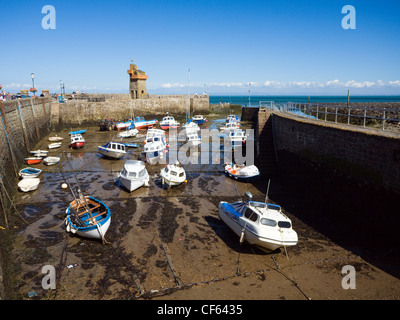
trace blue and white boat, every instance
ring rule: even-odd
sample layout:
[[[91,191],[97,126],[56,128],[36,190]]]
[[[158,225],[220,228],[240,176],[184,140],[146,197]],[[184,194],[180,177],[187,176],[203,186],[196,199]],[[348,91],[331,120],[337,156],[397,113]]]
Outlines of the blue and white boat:
[[[86,129],[82,129],[82,130],[73,131],[69,132],[69,135],[72,135],[83,134],[87,131]]]
[[[36,178],[43,172],[41,171],[43,170],[30,167],[26,167],[26,168],[20,170],[19,172],[19,176],[24,179],[25,178]]]
[[[252,196],[248,191],[246,194],[250,199],[246,201],[230,203],[223,201],[219,202],[219,217],[234,233],[240,237],[240,244],[244,241],[268,251],[273,251],[281,247],[293,246],[297,244],[298,240],[298,234],[293,230],[291,220],[284,214],[283,214],[279,205],[261,202],[251,201]]]
[[[90,196],[85,196],[85,199],[82,195],[78,198],[71,202],[66,210],[66,218],[65,220],[67,232],[75,233],[80,236],[88,238],[101,239],[104,241],[106,233],[111,223],[111,212],[107,205],[95,198]]]
[[[227,123],[230,122],[240,122],[240,118],[238,116],[231,114],[232,115],[228,115],[225,122]]]
[[[116,159],[120,159],[122,157],[126,154],[126,149],[124,144],[123,143],[113,142],[112,141],[102,146],[98,146],[98,152],[104,156],[110,158]]]
[[[203,124],[208,121],[207,120],[206,118],[205,118],[201,115],[194,115],[192,119],[196,124]]]
[[[158,122],[158,120],[157,119],[149,120],[145,120],[145,118],[143,117],[135,117],[133,121],[135,128],[139,130],[148,129],[154,127]]]
[[[245,131],[241,129],[234,129],[236,130],[228,131],[228,137],[229,141],[231,144],[232,148],[241,147],[246,142],[247,138],[246,134],[245,136]]]

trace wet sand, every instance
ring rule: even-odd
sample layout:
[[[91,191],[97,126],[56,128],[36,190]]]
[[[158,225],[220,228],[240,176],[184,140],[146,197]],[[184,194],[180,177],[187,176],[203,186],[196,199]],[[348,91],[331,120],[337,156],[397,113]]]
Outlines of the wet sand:
[[[65,210],[73,198],[69,190],[60,188],[66,178],[73,186],[75,181],[64,157],[60,166],[46,167],[42,164],[36,166],[44,170],[38,190],[28,193],[18,193],[16,197],[18,208],[30,225],[18,224],[12,254],[19,269],[15,270],[17,287],[15,299],[100,300],[118,299],[161,300],[286,300],[400,299],[400,290],[398,249],[388,246],[379,250],[357,243],[356,236],[345,236],[340,227],[340,222],[332,223],[332,217],[324,214],[324,206],[330,206],[323,197],[314,196],[311,187],[318,188],[312,177],[306,184],[303,180],[312,169],[292,178],[293,171],[283,170],[271,179],[270,202],[280,204],[284,212],[292,221],[300,239],[297,246],[266,253],[245,243],[241,245],[238,238],[218,217],[218,202],[223,201],[233,202],[244,198],[245,191],[251,191],[255,200],[264,201],[268,176],[253,183],[238,182],[224,175],[222,163],[186,166],[188,183],[168,189],[162,187],[159,172],[163,165],[146,165],[150,175],[150,185],[129,193],[118,183],[118,174],[126,160],[139,158],[141,149],[131,149],[122,160],[104,159],[97,151],[97,147],[109,141],[117,133],[99,131],[98,127],[91,127],[84,136],[87,142],[82,150],[68,150],[68,130],[56,133],[64,138],[62,148],[50,151],[54,155],[61,155],[64,149],[72,154],[71,162],[84,193],[100,199],[110,207],[113,221],[106,235],[109,245],[102,245],[101,241],[86,239],[66,232],[64,226]],[[44,275],[40,272],[45,264],[56,267],[57,290],[44,290],[41,285]],[[342,289],[342,268],[347,265],[354,266],[356,271],[356,289]],[[123,140],[138,143],[143,147],[144,133],[137,137]],[[49,143],[45,136],[34,149],[45,149]],[[222,122],[209,120],[206,125],[219,127]],[[316,204],[319,214],[307,211]],[[307,187],[310,193],[307,198]]]

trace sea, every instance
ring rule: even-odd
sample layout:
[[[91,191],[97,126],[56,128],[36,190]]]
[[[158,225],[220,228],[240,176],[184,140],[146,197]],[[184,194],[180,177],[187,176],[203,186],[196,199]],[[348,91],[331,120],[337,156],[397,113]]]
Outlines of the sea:
[[[255,95],[245,96],[231,95],[233,96],[225,95],[209,95],[209,103],[214,104],[227,103],[244,106],[258,107],[260,104],[265,105],[272,100],[276,104],[285,104],[289,102],[306,103],[330,103],[347,104],[347,96],[259,96]],[[400,96],[349,96],[349,102],[357,103],[384,102],[400,102]]]

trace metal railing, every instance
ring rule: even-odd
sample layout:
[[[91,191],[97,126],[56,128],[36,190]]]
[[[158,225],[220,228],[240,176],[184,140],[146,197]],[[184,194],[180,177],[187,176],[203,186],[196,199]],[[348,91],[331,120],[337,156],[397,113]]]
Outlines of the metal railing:
[[[326,121],[331,121],[337,123],[344,123],[357,125],[361,125],[365,128],[367,124],[374,124],[381,123],[381,129],[385,131],[385,124],[392,123],[400,124],[400,109],[359,106],[344,106],[309,103],[303,103],[289,102],[286,104],[282,104],[278,106],[273,106],[281,111],[288,112],[298,115],[315,119]]]

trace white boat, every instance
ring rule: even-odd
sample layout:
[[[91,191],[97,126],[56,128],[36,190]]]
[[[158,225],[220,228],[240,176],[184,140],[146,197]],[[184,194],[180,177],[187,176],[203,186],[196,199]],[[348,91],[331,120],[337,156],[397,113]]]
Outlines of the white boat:
[[[50,137],[47,139],[51,142],[59,142],[63,140],[63,137],[55,136],[51,137]]]
[[[247,136],[245,135],[245,131],[241,129],[234,129],[236,130],[229,131],[228,134],[228,138],[231,144],[232,148],[243,146],[243,143],[245,143],[247,139]]]
[[[162,129],[178,128],[180,125],[180,123],[176,121],[174,117],[172,116],[166,115],[168,116],[163,117],[160,123],[161,130]]]
[[[20,170],[19,172],[19,176],[24,179],[25,178],[36,178],[43,172],[41,171],[43,170],[30,167],[26,167],[26,168]]]
[[[136,136],[139,131],[139,130],[135,128],[133,129],[129,129],[125,131],[123,131],[119,133],[118,132],[118,137],[126,138],[131,137],[132,137]]]
[[[146,155],[146,161],[150,164],[154,164],[165,158],[165,154],[167,153],[167,145],[164,131],[160,129],[149,129],[146,137],[144,146],[143,151]]]
[[[24,192],[27,192],[36,190],[38,188],[40,181],[40,179],[38,178],[23,178],[18,184],[19,189]]]
[[[72,148],[76,149],[81,148],[83,147],[86,141],[85,140],[82,135],[78,133],[79,134],[71,134],[70,143],[69,147]]]
[[[175,186],[179,185],[184,182],[185,182],[186,178],[186,174],[184,168],[180,166],[178,161],[176,164],[169,164],[162,169],[160,173],[162,180],[162,185],[166,184],[169,186]]]
[[[240,129],[240,123],[239,123],[235,121],[230,121],[232,122],[228,122],[224,125],[226,126],[221,127],[221,131],[233,131],[239,129]]]
[[[55,142],[48,145],[49,150],[50,149],[58,148],[61,147],[62,143],[60,142]]]
[[[139,160],[128,160],[124,165],[124,167],[119,174],[119,178],[121,183],[127,190],[131,192],[135,190],[144,185],[149,187],[149,175],[146,169],[144,162]]]
[[[82,196],[71,202],[66,210],[66,218],[65,220],[67,232],[75,233],[80,236],[88,238],[101,239],[104,241],[106,233],[111,223],[111,213],[109,208],[101,201],[93,197],[85,196],[85,201]]]
[[[49,151],[45,150],[34,150],[29,152],[31,153],[31,154],[36,157],[45,157],[47,156]]]
[[[298,241],[298,234],[293,230],[291,220],[281,211],[281,207],[278,205],[267,203],[251,201],[247,201],[231,203],[221,201],[219,204],[219,216],[222,221],[240,237],[240,242],[247,241],[249,244],[257,246],[268,251],[273,251],[283,246],[292,246],[296,245]],[[251,200],[251,193],[246,193]]]
[[[117,122],[115,125],[115,129],[118,130],[129,129],[127,128],[131,127],[132,123],[133,123],[132,119],[128,119],[130,120],[122,122]]]
[[[194,133],[198,133],[201,130],[199,126],[194,122],[193,122],[191,118],[187,123],[182,126],[182,129],[185,130],[186,135]]]
[[[187,143],[189,143],[189,145],[195,146],[201,144],[201,136],[197,133],[188,133],[186,139]]]
[[[113,142],[112,141],[102,146],[98,146],[98,152],[104,156],[107,157],[111,158],[118,159],[122,157],[126,154],[126,148],[124,144],[123,143]]]
[[[232,115],[228,115],[226,119],[226,123],[231,122],[239,122],[240,120],[240,118],[235,115],[231,114]]]
[[[57,164],[59,163],[61,158],[59,157],[47,157],[43,159],[44,164],[48,165],[48,166]]]
[[[232,164],[226,164],[225,167],[225,172],[228,176],[237,180],[246,181],[260,177],[260,173],[258,169],[255,165],[251,165],[249,166],[236,164],[230,165]]]

